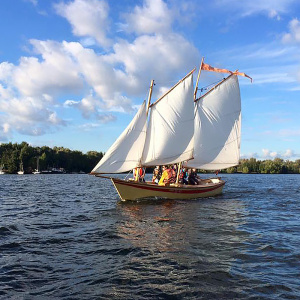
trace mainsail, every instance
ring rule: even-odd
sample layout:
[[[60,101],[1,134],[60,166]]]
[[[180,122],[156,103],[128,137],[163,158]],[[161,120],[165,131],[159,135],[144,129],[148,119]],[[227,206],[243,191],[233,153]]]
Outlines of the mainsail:
[[[194,159],[187,162],[186,166],[200,169],[213,170],[224,169],[233,166],[238,165],[239,161],[240,149],[241,123],[241,100],[238,79],[236,75],[230,75],[206,94],[199,99],[196,103],[195,109],[194,146]]]
[[[192,143],[194,127],[194,117],[193,113],[194,109],[193,95],[194,91],[193,84],[193,74],[191,71],[184,79],[180,81],[176,87],[172,89],[164,96],[152,105],[151,108],[150,117],[147,129],[146,140],[142,160],[142,165],[147,166],[171,164],[180,162],[191,159],[193,154],[193,143]]]
[[[145,141],[146,129],[147,114],[146,109],[146,101],[144,101],[137,113],[131,122],[119,137],[109,149],[104,156],[94,168],[91,173],[119,173],[128,171],[140,165],[140,161],[141,159]]]

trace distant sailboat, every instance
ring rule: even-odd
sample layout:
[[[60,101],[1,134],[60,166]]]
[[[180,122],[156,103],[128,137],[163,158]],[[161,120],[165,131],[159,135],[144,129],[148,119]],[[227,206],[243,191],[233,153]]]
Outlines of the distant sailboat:
[[[39,167],[39,156],[37,159],[37,167],[33,173],[34,174],[41,174]]]
[[[198,185],[184,185],[177,182],[166,186],[160,186],[150,182],[141,182],[108,177],[100,175],[107,173],[121,173],[137,168],[160,165],[179,164],[189,168],[212,170],[219,170],[238,165],[240,154],[241,115],[241,102],[239,86],[237,75],[247,76],[247,74],[212,68],[201,60],[195,91],[193,85],[193,70],[181,80],[164,95],[155,102],[150,105],[153,84],[152,80],[148,100],[147,106],[145,100],[136,115],[128,126],[90,173],[99,177],[110,178],[122,200],[132,200],[152,197],[176,199],[187,199],[212,196],[221,194],[225,182],[218,177],[204,180]],[[201,70],[230,73],[230,75],[212,88],[205,94],[197,99],[197,88]]]
[[[23,175],[24,174],[23,163],[22,161],[20,164],[20,168],[18,172],[16,173],[19,175]]]
[[[1,166],[0,167],[0,175],[4,175],[6,173],[3,171],[4,165],[3,165]]]

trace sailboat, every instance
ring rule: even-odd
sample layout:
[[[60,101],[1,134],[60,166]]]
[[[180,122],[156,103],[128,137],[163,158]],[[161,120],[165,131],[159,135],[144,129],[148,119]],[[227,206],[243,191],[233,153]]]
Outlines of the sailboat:
[[[20,170],[16,173],[19,175],[23,175],[24,174],[23,163],[22,161],[20,164]]]
[[[192,168],[208,170],[219,170],[238,165],[240,156],[241,116],[241,99],[238,79],[237,75],[249,76],[241,72],[215,68],[204,63],[204,58],[202,58],[195,89],[193,85],[193,77],[194,69],[189,73],[154,103],[150,104],[154,82],[152,79],[147,104],[145,100],[132,121],[110,148],[90,173],[103,178],[110,178],[122,200],[133,200],[145,198],[189,199],[215,196],[221,194],[225,183],[221,178],[217,177],[203,180],[197,185],[185,185],[177,183],[161,186],[151,182],[142,182],[105,176],[101,174],[121,173],[127,172],[135,168],[143,168],[161,165],[179,164],[187,168]],[[198,86],[201,70],[229,73],[229,75],[203,95],[197,98]]]
[[[41,174],[40,170],[39,169],[39,156],[37,159],[37,169],[36,167],[35,171],[31,172],[34,174]]]
[[[4,175],[6,173],[3,171],[4,165],[3,165],[1,166],[0,167],[0,175]]]

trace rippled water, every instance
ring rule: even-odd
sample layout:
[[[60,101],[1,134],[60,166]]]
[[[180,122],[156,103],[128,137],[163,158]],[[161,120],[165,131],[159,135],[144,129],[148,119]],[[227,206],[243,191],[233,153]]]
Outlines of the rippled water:
[[[223,195],[213,198],[198,200],[177,200],[124,203],[118,201],[118,196],[110,181],[86,175],[2,175],[0,179],[0,299],[211,299],[300,299],[300,175],[223,175],[227,182]]]

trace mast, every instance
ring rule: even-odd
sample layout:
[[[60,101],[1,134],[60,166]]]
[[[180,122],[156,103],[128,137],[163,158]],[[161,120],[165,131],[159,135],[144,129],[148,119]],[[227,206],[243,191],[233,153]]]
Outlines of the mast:
[[[150,107],[150,103],[152,95],[153,88],[154,84],[154,80],[151,80],[151,82],[149,92],[147,106],[147,114],[148,116],[148,112]]]
[[[199,81],[202,68],[203,63],[204,61],[204,57],[202,57],[201,63],[199,68],[196,84],[194,94],[194,101],[196,101],[196,98],[198,89],[198,85]]]
[[[177,166],[178,169],[177,170],[176,183],[177,185],[179,181],[180,169],[181,171],[182,162],[180,162]]]
[[[147,108],[146,113],[148,117],[148,113],[149,111],[150,105],[152,94],[154,84],[154,80],[152,79],[150,84],[149,95],[148,94]],[[138,181],[140,171],[140,167],[137,167],[136,170],[136,172],[134,180],[137,181]]]

